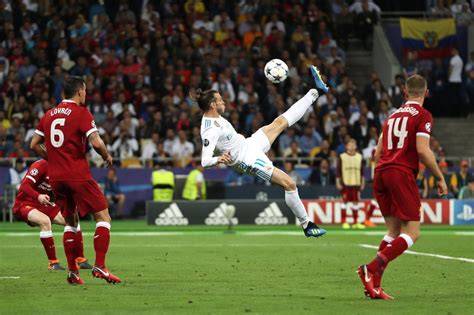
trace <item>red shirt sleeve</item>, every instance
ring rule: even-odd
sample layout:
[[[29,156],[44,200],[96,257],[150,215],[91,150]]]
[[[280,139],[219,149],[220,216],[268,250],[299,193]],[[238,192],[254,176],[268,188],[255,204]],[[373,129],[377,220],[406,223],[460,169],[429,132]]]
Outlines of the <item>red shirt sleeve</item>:
[[[84,109],[79,126],[82,133],[86,135],[87,138],[92,132],[99,131],[97,130],[93,115],[86,109]]]
[[[432,126],[432,115],[427,110],[423,110],[418,120],[418,124],[416,127],[416,136],[423,136],[429,138],[431,134]]]
[[[21,184],[20,189],[28,195],[36,199],[37,199],[40,193],[36,191],[35,187],[40,183],[44,181],[44,179],[47,174],[47,167],[45,161],[39,161],[32,164],[24,178]]]
[[[43,137],[44,137],[44,117],[47,115],[45,114],[41,119],[38,124],[35,130],[35,134],[37,134]]]

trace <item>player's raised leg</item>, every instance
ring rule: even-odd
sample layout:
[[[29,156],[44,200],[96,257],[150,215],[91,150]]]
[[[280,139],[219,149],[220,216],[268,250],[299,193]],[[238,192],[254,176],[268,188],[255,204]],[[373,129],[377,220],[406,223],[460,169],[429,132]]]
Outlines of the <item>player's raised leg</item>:
[[[48,258],[48,270],[66,270],[60,264],[59,260],[57,259],[54,240],[53,237],[50,218],[45,214],[36,209],[32,209],[28,214],[28,221],[32,224],[30,225],[39,226],[40,230],[40,239],[45,251]]]
[[[262,127],[262,131],[264,132],[268,139],[271,145],[275,140],[287,127],[291,126],[300,120],[309,108],[319,96],[317,89],[312,89],[307,92],[307,94],[300,99],[294,104],[285,112],[281,115],[276,118],[273,122],[266,126]]]
[[[272,176],[271,182],[282,187],[285,191],[285,201],[288,206],[292,211],[300,223],[307,237],[313,236],[314,237],[318,237],[326,234],[326,230],[318,227],[317,225],[310,221],[303,204],[299,196],[296,184],[289,175],[285,173],[281,170],[275,167]]]
[[[105,265],[106,255],[109,247],[110,241],[110,236],[111,220],[108,209],[105,210],[93,213],[94,218],[96,222],[96,229],[94,237],[94,247],[96,255],[95,265],[92,270],[92,274],[94,277],[103,279],[110,283],[121,283],[121,279],[109,272]]]

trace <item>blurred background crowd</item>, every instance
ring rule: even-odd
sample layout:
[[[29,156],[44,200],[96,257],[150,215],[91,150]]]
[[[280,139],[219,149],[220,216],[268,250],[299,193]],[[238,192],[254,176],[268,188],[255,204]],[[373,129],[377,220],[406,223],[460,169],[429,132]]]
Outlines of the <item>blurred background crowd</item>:
[[[330,169],[335,167],[337,155],[344,151],[344,145],[349,138],[355,138],[364,157],[370,161],[381,127],[385,120],[403,102],[403,86],[406,75],[421,73],[427,77],[434,97],[428,100],[434,116],[467,116],[472,109],[474,85],[474,52],[469,61],[452,71],[452,58],[460,58],[454,48],[451,58],[419,61],[415,53],[408,56],[404,66],[404,72],[397,76],[393,86],[383,86],[376,73],[366,73],[370,78],[369,84],[363,85],[353,81],[346,67],[346,53],[351,49],[347,38],[357,38],[365,49],[370,49],[372,29],[384,8],[394,6],[393,1],[355,1],[333,0],[284,1],[246,0],[129,1],[51,0],[0,1],[0,158],[27,158],[33,155],[28,146],[37,122],[46,111],[61,101],[62,82],[69,75],[85,76],[87,83],[87,106],[93,114],[102,136],[113,156],[120,159],[121,166],[150,166],[153,159],[169,158],[175,166],[187,166],[193,158],[199,158],[201,150],[199,107],[190,97],[198,87],[216,89],[222,94],[227,104],[226,117],[240,134],[248,136],[278,116],[314,86],[307,66],[312,63],[322,70],[331,90],[320,97],[301,122],[286,131],[275,143],[269,154],[271,158],[290,158],[298,164],[319,167],[321,159]],[[433,11],[445,16],[454,15],[459,23],[467,25],[473,21],[469,3],[453,2],[453,6],[444,6],[442,1],[414,1],[415,5],[433,5]],[[280,58],[289,65],[289,77],[283,84],[273,85],[263,75],[264,63],[273,58]],[[443,99],[435,95],[446,95],[451,83],[457,83],[463,104],[457,108],[443,107]],[[431,137],[432,149],[441,157],[446,154],[436,138]],[[97,157],[91,150],[91,160]]]

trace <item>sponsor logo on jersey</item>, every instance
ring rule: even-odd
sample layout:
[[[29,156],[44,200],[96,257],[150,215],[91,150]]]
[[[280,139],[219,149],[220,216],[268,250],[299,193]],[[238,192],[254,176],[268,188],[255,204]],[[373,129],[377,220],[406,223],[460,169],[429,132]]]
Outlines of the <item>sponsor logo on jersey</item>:
[[[457,214],[457,219],[465,221],[469,221],[474,220],[474,214],[473,209],[470,205],[466,204],[464,204],[463,207],[463,211]]]
[[[184,217],[180,209],[176,203],[172,203],[169,207],[164,210],[155,221],[155,224],[161,226],[165,226],[170,225],[174,226],[179,225],[188,225],[189,223],[188,219]]]
[[[283,216],[283,214],[278,206],[276,202],[272,202],[269,206],[264,209],[255,220],[256,225],[275,225],[288,224],[288,218]]]
[[[226,203],[222,203],[218,206],[220,207],[215,208],[213,212],[211,212],[205,220],[205,224],[208,225],[229,225],[227,224],[237,225],[238,223],[238,219],[234,217],[233,216],[235,212],[235,206],[231,205],[229,205]]]
[[[30,171],[30,173],[33,177],[34,176],[38,175],[38,169],[34,168]]]
[[[431,132],[431,122],[430,124],[429,122],[425,124],[425,127],[426,131]]]

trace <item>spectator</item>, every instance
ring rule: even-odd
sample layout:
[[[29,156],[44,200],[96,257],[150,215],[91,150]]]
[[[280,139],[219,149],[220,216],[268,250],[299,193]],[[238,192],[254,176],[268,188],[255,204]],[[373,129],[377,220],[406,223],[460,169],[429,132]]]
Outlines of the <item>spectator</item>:
[[[127,159],[137,157],[137,153],[139,149],[138,143],[136,139],[131,137],[127,130],[122,130],[119,138],[113,143],[112,147],[112,151],[115,157],[119,157],[122,159]]]
[[[364,49],[369,50],[368,41],[369,36],[371,39],[373,32],[373,28],[378,22],[378,15],[373,3],[366,0],[361,0],[361,11],[355,9],[356,15],[354,19],[354,29],[362,43]]]
[[[186,200],[203,200],[207,199],[207,194],[206,183],[203,172],[203,168],[199,162],[195,167],[187,176],[185,184],[183,190],[182,194],[182,198]]]
[[[184,167],[189,164],[192,158],[194,152],[194,148],[193,144],[189,141],[187,141],[187,136],[184,130],[180,130],[178,133],[178,141],[174,142],[174,143],[171,149],[171,156],[174,158],[176,167]]]
[[[461,96],[462,84],[462,78],[463,62],[461,58],[457,49],[453,48],[451,52],[452,56],[449,62],[448,92],[450,96],[449,98],[450,102],[447,104],[450,108],[445,109],[447,114],[450,116],[466,116],[467,114],[464,107],[463,101]]]
[[[335,185],[335,177],[334,172],[330,169],[329,165],[329,161],[325,158],[323,158],[319,164],[318,168],[313,170],[310,176],[309,181],[311,184],[324,186]]]
[[[474,15],[471,11],[469,4],[465,2],[461,5],[461,9],[460,12],[454,13],[457,24],[458,25],[467,27],[474,23]]]
[[[306,126],[304,129],[303,135],[298,139],[302,153],[304,156],[308,156],[309,154],[313,148],[319,146],[322,141],[322,138],[315,128],[311,128],[310,126]]]
[[[458,199],[463,200],[470,199],[474,199],[474,176],[470,174],[469,175],[467,179],[467,185],[461,188],[458,198]]]
[[[5,185],[19,186],[19,185],[26,174],[27,169],[25,166],[24,161],[21,157],[15,160],[15,162],[14,167],[10,167],[4,182]],[[34,169],[30,171],[34,172]]]
[[[467,179],[468,181],[469,171],[469,162],[466,160],[462,160],[460,163],[460,167],[459,171],[454,174],[451,178],[450,187],[451,185],[454,195],[457,197],[462,187],[466,186],[468,184]]]
[[[283,157],[285,158],[292,159],[297,159],[301,157],[302,157],[302,152],[297,141],[293,141],[289,144],[291,145],[285,149],[283,153]]]
[[[109,209],[113,209],[111,213],[114,218],[121,218],[124,216],[123,209],[125,202],[126,198],[124,194],[122,193],[116,172],[114,168],[109,168],[107,171],[107,175],[103,178],[101,182],[104,186],[104,193],[109,205]]]

